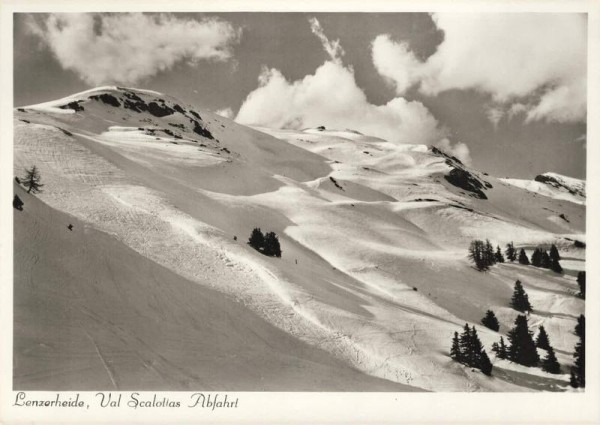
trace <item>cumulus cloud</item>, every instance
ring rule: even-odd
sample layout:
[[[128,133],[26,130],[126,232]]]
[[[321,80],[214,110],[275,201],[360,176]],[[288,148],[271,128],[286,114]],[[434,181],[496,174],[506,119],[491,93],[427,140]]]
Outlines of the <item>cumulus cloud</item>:
[[[231,57],[231,46],[239,39],[239,32],[229,23],[216,19],[195,20],[191,19],[181,19],[169,14],[152,15],[137,13],[115,14],[56,14],[50,15],[42,21],[30,19],[28,28],[32,33],[38,35],[54,54],[63,68],[74,71],[85,82],[92,85],[111,83],[132,84],[171,68],[180,61],[192,63],[202,60],[225,61]]]
[[[432,95],[451,89],[472,89],[491,94],[494,102],[506,104],[519,103],[527,106],[526,119],[565,122],[584,121],[586,113],[587,24],[585,15],[571,14],[482,14],[468,13],[456,14],[436,13],[431,16],[437,27],[444,32],[444,39],[434,54],[424,61],[418,60],[406,44],[394,41],[387,35],[377,36],[372,45],[373,63],[380,74],[394,84],[397,92],[401,94],[413,85],[418,84],[422,93]]]
[[[413,85],[418,82],[421,77],[422,69],[421,63],[411,51],[408,44],[404,42],[396,43],[387,35],[380,35],[372,42],[371,49],[372,59],[375,66],[379,73],[395,86],[397,94],[402,94]]]
[[[456,157],[462,162],[467,165],[470,165],[472,161],[470,154],[469,148],[465,143],[459,142],[452,144],[449,139],[445,138],[436,144],[436,146],[446,153]]]
[[[338,41],[332,42],[327,39],[316,20],[311,20],[311,27],[321,40],[331,59],[319,66],[314,73],[296,81],[288,81],[278,69],[263,68],[259,78],[259,86],[247,96],[236,117],[236,121],[246,124],[282,128],[302,128],[323,125],[334,128],[353,129],[369,135],[380,137],[396,143],[413,143],[436,144],[446,136],[445,132],[424,105],[417,101],[409,101],[399,96],[382,105],[370,104],[363,90],[357,85],[352,67],[343,65],[339,57],[342,51]]]

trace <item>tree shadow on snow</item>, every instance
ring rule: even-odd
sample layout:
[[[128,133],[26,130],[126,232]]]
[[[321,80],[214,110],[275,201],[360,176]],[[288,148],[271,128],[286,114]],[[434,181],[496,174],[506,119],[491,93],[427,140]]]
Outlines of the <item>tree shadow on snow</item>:
[[[562,380],[543,376],[539,376],[522,372],[512,370],[504,369],[494,364],[493,375],[499,379],[535,390],[540,391],[552,391],[557,392],[566,391],[568,383]]]

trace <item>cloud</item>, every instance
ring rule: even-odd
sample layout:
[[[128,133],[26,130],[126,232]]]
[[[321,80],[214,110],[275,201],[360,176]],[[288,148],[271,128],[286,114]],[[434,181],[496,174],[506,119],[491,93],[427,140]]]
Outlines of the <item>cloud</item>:
[[[82,80],[91,85],[114,83],[130,84],[138,82],[173,67],[177,62],[184,61],[192,64],[201,60],[226,61],[231,57],[231,46],[239,39],[239,32],[228,23],[217,19],[205,19],[200,21],[192,19],[181,19],[169,14],[152,15],[137,13],[115,14],[91,14],[53,14],[42,20],[30,19],[28,27],[31,33],[38,35],[53,53],[63,68],[74,71]]]
[[[488,106],[485,111],[485,113],[490,122],[493,124],[494,128],[497,128],[499,123],[504,116],[505,115],[505,111],[500,107],[496,106]]]
[[[435,145],[446,153],[457,158],[466,165],[470,165],[472,161],[470,154],[469,148],[465,143],[459,142],[453,145],[449,139],[445,138]]]
[[[372,42],[371,47],[372,60],[379,73],[395,86],[397,94],[402,94],[412,86],[419,81],[422,67],[420,62],[417,58],[410,50],[408,44],[403,42],[399,43],[393,42],[388,35],[380,35]]]
[[[566,122],[585,121],[586,111],[587,24],[585,15],[571,14],[480,14],[470,13],[454,14],[439,13],[431,15],[435,24],[444,34],[444,39],[434,54],[424,61],[419,61],[405,43],[396,42],[386,35],[377,36],[372,45],[373,63],[380,74],[394,85],[398,94],[402,94],[410,87],[418,84],[421,92],[428,95],[436,95],[443,91],[454,89],[464,90],[471,89],[490,94],[494,102],[505,104],[520,103],[527,106],[527,119]]]
[[[220,109],[214,112],[216,113],[216,114],[226,118],[233,118],[235,114],[234,113],[232,109],[233,108],[227,107],[225,108]]]
[[[333,61],[341,60],[340,59],[345,53],[343,49],[340,44],[339,40],[330,41],[326,36],[318,20],[314,17],[308,19],[309,20],[311,31],[318,37],[321,42],[324,49]]]
[[[338,43],[331,43],[325,36],[320,26],[315,26],[316,20],[311,20],[311,26],[322,42],[331,59],[319,66],[314,73],[296,81],[288,81],[278,69],[263,68],[259,78],[259,86],[247,96],[236,117],[236,121],[245,124],[281,128],[295,128],[316,127],[322,125],[333,128],[352,129],[397,143],[435,144],[446,137],[446,133],[424,105],[417,101],[410,101],[398,96],[382,106],[369,103],[363,90],[358,87],[352,67],[344,66],[339,58],[341,47]]]

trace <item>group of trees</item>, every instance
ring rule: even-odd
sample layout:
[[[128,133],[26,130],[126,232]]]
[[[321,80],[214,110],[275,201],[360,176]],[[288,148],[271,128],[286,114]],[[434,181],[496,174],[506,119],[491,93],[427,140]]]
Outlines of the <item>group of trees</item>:
[[[575,328],[575,333],[580,339],[578,343],[576,344],[573,356],[575,360],[570,372],[570,383],[573,388],[581,388],[585,387],[585,316],[581,314],[578,319],[578,323]]]
[[[555,374],[560,373],[560,366],[553,348],[550,343],[549,338],[543,326],[540,326],[538,336],[534,342],[533,332],[529,330],[527,318],[525,315],[519,315],[516,319],[513,328],[509,331],[507,337],[510,344],[506,345],[502,336],[499,343],[492,343],[492,350],[499,359],[506,359],[525,366],[535,366],[540,365],[544,371]],[[538,348],[546,350],[546,356],[541,361],[537,349]]]
[[[562,273],[563,270],[559,262],[560,256],[557,247],[553,244],[550,249],[550,253],[538,246],[534,251],[531,257],[531,265],[542,268],[550,269],[557,273]]]
[[[486,239],[486,241],[478,240],[472,241],[469,248],[469,257],[473,262],[478,271],[486,270],[497,263],[504,263],[505,259],[499,246],[497,246],[495,250],[490,241]]]
[[[513,327],[508,334],[509,345],[505,344],[503,337],[492,345],[492,349],[497,358],[510,360],[526,366],[540,366],[544,371],[555,374],[560,373],[561,368],[544,326],[540,326],[537,337],[534,342],[533,334],[528,328],[527,316],[523,315],[518,315]],[[576,345],[573,356],[575,360],[571,370],[570,384],[576,388],[585,386],[585,316],[581,315],[575,328],[575,333],[580,339]],[[513,295],[511,299],[511,306],[516,310],[522,312],[531,312],[532,308],[527,295],[520,281],[516,280]],[[487,327],[495,331],[499,331],[499,323],[493,311],[489,309],[481,322]],[[585,272],[581,272],[577,275],[580,286],[581,296],[585,297]],[[536,348],[545,349],[546,355],[541,361]]]
[[[249,239],[248,244],[258,251],[265,255],[270,256],[277,257],[281,257],[282,252],[280,246],[278,238],[275,232],[268,232],[265,234],[263,234],[260,228],[254,228]]]
[[[497,358],[510,360],[526,366],[533,366],[540,365],[544,371],[556,374],[560,372],[560,367],[547,333],[543,326],[540,326],[538,336],[534,342],[533,334],[528,327],[527,317],[524,315],[518,315],[514,323],[514,327],[507,333],[508,345],[502,336],[498,342],[493,343],[492,350],[496,355]],[[515,283],[513,294],[510,303],[511,307],[520,312],[525,313],[531,312],[533,309],[523,286],[518,279]],[[486,315],[482,318],[481,323],[488,328],[496,332],[500,330],[500,325],[495,313],[491,310],[487,310]],[[536,348],[538,348],[546,350],[546,357],[541,361]]]
[[[462,364],[479,369],[486,375],[491,375],[492,369],[492,364],[479,338],[475,327],[470,328],[466,323],[460,336],[455,331],[451,346],[450,357],[454,360]]]
[[[517,261],[521,264],[525,265],[529,265],[529,259],[526,254],[525,250],[522,247],[518,253],[518,254],[513,242],[509,242],[506,246],[505,254],[507,259],[511,262]]]
[[[550,269],[557,273],[562,273],[563,270],[559,262],[560,258],[558,250],[554,244],[551,246],[550,253],[540,247],[536,248],[532,256],[531,263],[523,247],[517,252],[513,242],[507,243],[504,255],[498,245],[495,250],[490,242],[487,238],[485,242],[481,240],[474,240],[470,243],[468,256],[473,262],[478,271],[483,271],[487,270],[496,263],[505,263],[505,258],[511,262],[517,261],[521,264]]]
[[[526,254],[525,250],[522,247],[519,251],[517,255],[517,249],[514,246],[513,242],[511,242],[506,245],[505,253],[507,258],[511,263],[518,260],[519,264],[528,265],[530,264],[529,259]]]

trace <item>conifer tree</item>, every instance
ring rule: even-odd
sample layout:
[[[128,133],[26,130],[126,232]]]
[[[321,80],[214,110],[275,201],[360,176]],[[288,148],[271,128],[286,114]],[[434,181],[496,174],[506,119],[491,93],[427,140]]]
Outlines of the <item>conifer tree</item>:
[[[550,249],[550,258],[557,261],[561,260],[561,258],[558,250],[556,246],[553,243]]]
[[[264,254],[268,256],[281,257],[281,250],[279,241],[277,235],[273,232],[269,232],[265,235],[264,246]]]
[[[571,381],[573,381],[573,377],[576,384],[575,388],[584,388],[585,386],[585,340],[580,340],[576,345],[574,354],[575,362],[571,369],[572,378]]]
[[[482,240],[475,240],[470,243],[468,256],[473,262],[478,271],[488,270],[490,264],[486,261],[485,246]]]
[[[504,350],[504,357],[502,357],[502,350],[500,345],[498,342],[494,342],[492,345],[492,349],[490,350],[495,353],[497,358],[505,358],[505,356],[506,352]],[[503,344],[503,340],[501,338],[501,340]],[[505,346],[504,349],[506,348]]]
[[[458,332],[454,333],[450,354],[451,358],[463,364],[480,369],[485,375],[491,375],[492,365],[483,347],[479,338],[475,327],[469,328],[468,324],[465,324],[462,334],[459,337]]]
[[[485,263],[489,266],[494,265],[496,262],[494,251],[494,249],[489,239],[486,239],[485,243],[484,252],[484,259]]]
[[[542,253],[540,249],[536,248],[532,254],[531,257],[531,265],[535,267],[541,267],[542,261]]]
[[[534,366],[538,364],[540,360],[533,339],[532,335],[528,328],[527,318],[523,315],[518,315],[515,321],[515,327],[509,331],[508,338],[510,345],[508,351],[508,359],[517,363],[527,366]]]
[[[492,369],[493,367],[491,362],[486,352],[482,349],[479,356],[479,362],[478,367],[485,375],[490,376],[492,373]]]
[[[538,335],[536,339],[536,345],[538,348],[545,349],[547,350],[550,346],[549,338],[542,324],[539,329],[539,331]]]
[[[504,263],[505,261],[504,257],[501,250],[500,246],[498,244],[495,255],[495,259],[497,263]]]
[[[528,299],[528,296],[525,291],[519,279],[515,282],[514,291],[511,300],[511,307],[518,311],[523,312],[529,312],[533,310],[533,309]]]
[[[488,328],[492,330],[497,331],[499,330],[499,323],[493,311],[491,310],[487,310],[486,314],[482,320],[481,321],[482,324]]]
[[[27,193],[31,192],[35,194],[41,191],[41,187],[45,186],[41,182],[41,176],[35,164],[31,169],[25,169],[25,175],[22,179],[23,185],[28,188]]]
[[[517,258],[516,250],[515,250],[513,242],[511,242],[506,245],[506,247],[505,254],[508,261],[514,262]]]
[[[260,250],[264,249],[265,243],[265,238],[260,228],[254,228],[249,239],[248,244],[254,248],[255,249],[260,251]]]
[[[551,346],[548,346],[547,351],[547,355],[542,361],[542,369],[547,372],[554,374],[560,373],[560,365],[556,357],[554,350]]]
[[[570,380],[571,386],[576,388],[581,387],[581,388],[585,387],[585,316],[581,315],[578,320],[578,323],[575,329],[575,333],[580,337],[580,341],[576,344],[573,356],[575,360],[574,364],[571,368],[571,375]]]
[[[524,249],[521,249],[519,253],[519,257],[518,259],[519,263],[525,265],[530,265],[529,260],[526,254]]]
[[[585,336],[585,317],[582,313],[578,318],[577,320],[577,324],[575,327],[575,334],[580,338],[584,338]]]
[[[470,366],[479,368],[480,364],[480,357],[482,350],[483,352],[483,347],[481,342],[477,334],[476,328],[474,326],[471,330],[470,341],[470,351],[467,356],[468,365]]]
[[[540,267],[548,269],[551,268],[552,263],[550,257],[546,251],[544,250],[542,251],[541,252],[541,263]]]
[[[454,360],[459,362],[463,362],[462,355],[460,348],[459,337],[458,332],[455,332],[454,335],[450,352],[450,357]]]
[[[471,330],[468,325],[466,322],[463,328],[463,332],[460,334],[459,341],[459,345],[461,354],[462,362],[468,362],[468,356],[471,351]]]
[[[552,271],[556,273],[561,274],[563,273],[563,269],[558,260],[550,260],[551,262],[549,267]]]
[[[508,351],[507,346],[506,346],[502,336],[501,335],[498,352],[497,354],[499,359],[506,359],[508,355]]]
[[[586,287],[586,272],[584,271],[579,271],[577,277],[577,282],[579,286],[579,294],[578,294],[581,298],[585,299]]]

